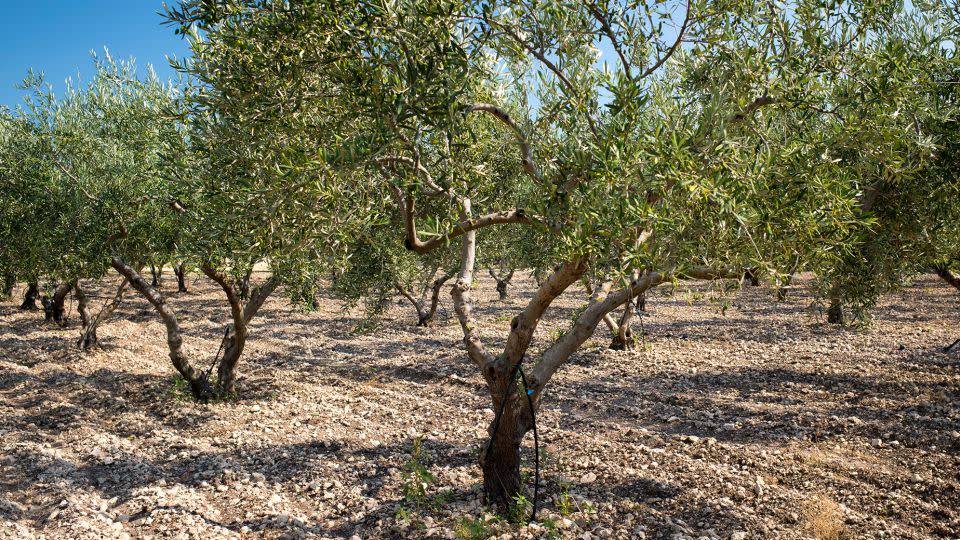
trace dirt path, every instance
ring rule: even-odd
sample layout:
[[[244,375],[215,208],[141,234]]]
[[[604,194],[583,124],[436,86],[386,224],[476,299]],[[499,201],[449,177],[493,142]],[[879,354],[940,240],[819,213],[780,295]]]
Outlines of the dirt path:
[[[362,311],[341,312],[338,302],[325,298],[318,313],[299,313],[278,293],[257,318],[243,362],[238,401],[202,406],[177,396],[159,322],[145,301],[133,296],[99,332],[104,349],[85,355],[75,352],[76,321],[63,331],[44,325],[40,314],[19,312],[12,300],[0,305],[0,538],[299,538],[453,537],[470,526],[488,535],[635,538],[915,539],[960,537],[960,359],[939,349],[960,336],[960,296],[930,275],[881,304],[869,331],[826,326],[802,289],[782,303],[761,287],[728,293],[725,315],[708,285],[657,290],[648,300],[646,349],[629,354],[603,350],[609,338],[603,328],[555,379],[538,417],[544,462],[542,527],[484,521],[476,454],[492,415],[480,378],[465,358],[446,294],[446,314],[435,329],[414,328],[415,314],[407,305],[394,306],[376,334],[354,335]],[[217,289],[196,279],[189,294],[170,293],[187,326],[187,346],[203,366],[213,359],[227,315]],[[491,278],[480,283],[478,312],[486,339],[494,344],[533,287],[518,275],[506,304],[498,301]],[[422,498],[403,496],[413,483],[404,468],[419,437],[426,453],[419,461],[435,478]],[[581,298],[566,298],[538,333],[541,341],[563,329]],[[104,283],[98,294],[110,295],[112,283]]]

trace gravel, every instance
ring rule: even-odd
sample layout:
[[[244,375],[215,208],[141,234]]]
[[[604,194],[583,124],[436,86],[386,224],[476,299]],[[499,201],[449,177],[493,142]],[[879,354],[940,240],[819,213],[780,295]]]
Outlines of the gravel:
[[[13,301],[0,302],[0,538],[66,537],[79,538],[454,538],[468,524],[496,538],[796,539],[803,538],[958,538],[960,516],[960,357],[940,350],[959,336],[960,295],[926,275],[902,293],[884,298],[867,330],[829,326],[800,281],[784,303],[763,287],[722,293],[716,285],[697,283],[654,291],[647,301],[645,345],[632,352],[609,352],[604,328],[555,376],[538,417],[543,459],[538,523],[517,525],[493,517],[483,505],[477,454],[493,414],[480,377],[465,357],[448,298],[435,329],[415,328],[416,315],[405,305],[395,305],[375,333],[355,334],[364,313],[324,298],[319,311],[305,314],[289,306],[278,292],[257,318],[242,362],[238,400],[204,406],[178,398],[173,388],[162,326],[146,302],[132,296],[99,332],[104,348],[86,355],[75,352],[76,321],[63,330],[44,325],[39,314],[18,312]],[[187,349],[203,368],[213,359],[227,314],[216,288],[197,278],[188,294],[168,293],[187,330]],[[479,283],[477,311],[486,343],[495,347],[532,290],[530,279],[517,275],[507,302],[499,302],[491,280]],[[566,326],[583,295],[562,298],[537,331],[538,347]],[[414,484],[407,467],[415,438],[423,441],[421,464],[433,475],[422,498],[404,496]],[[524,450],[524,477],[532,493],[532,436]],[[106,299],[113,285],[105,284],[97,293]]]

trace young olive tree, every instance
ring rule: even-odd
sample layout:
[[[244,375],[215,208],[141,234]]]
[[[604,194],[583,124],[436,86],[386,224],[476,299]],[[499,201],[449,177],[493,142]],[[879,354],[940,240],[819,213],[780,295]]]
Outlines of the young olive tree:
[[[459,247],[458,271],[451,292],[467,355],[486,382],[495,415],[479,460],[490,499],[505,507],[520,490],[520,447],[556,373],[589,338],[603,318],[656,285],[680,278],[741,277],[747,268],[774,275],[798,259],[813,266],[841,255],[856,223],[856,172],[830,156],[831,133],[822,131],[831,89],[842,75],[849,52],[885,32],[895,5],[853,2],[837,6],[800,0],[782,8],[765,2],[696,0],[655,4],[553,0],[533,5],[514,1],[424,0],[293,3],[234,0],[216,3],[184,0],[167,14],[180,31],[192,36],[193,60],[183,67],[197,79],[194,106],[229,125],[216,139],[236,177],[252,177],[256,171],[284,170],[289,176],[257,176],[265,193],[282,194],[292,185],[304,186],[303,208],[286,208],[282,219],[342,247],[358,229],[343,226],[343,214],[358,222],[391,223],[401,234],[372,236],[374,242],[392,242],[400,235],[407,250],[424,257],[451,244]],[[477,263],[478,236],[506,226],[523,229],[553,269],[505,329],[482,329],[473,314],[472,286]],[[585,277],[597,285],[566,331],[551,339],[536,332],[554,301]]]

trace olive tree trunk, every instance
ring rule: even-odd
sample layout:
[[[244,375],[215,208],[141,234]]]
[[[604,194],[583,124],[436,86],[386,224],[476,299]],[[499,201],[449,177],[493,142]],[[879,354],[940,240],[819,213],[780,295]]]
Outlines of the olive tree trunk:
[[[512,268],[505,272],[497,273],[492,267],[488,267],[488,273],[496,281],[496,289],[499,295],[499,298],[502,302],[508,298],[508,286],[513,277],[514,271]]]
[[[235,393],[236,389],[237,368],[249,334],[249,324],[267,299],[280,283],[275,277],[271,277],[260,285],[250,290],[250,272],[239,282],[214,269],[208,262],[201,266],[201,270],[209,277],[221,286],[226,296],[231,309],[232,324],[225,333],[222,344],[223,355],[218,364],[217,386],[221,392]],[[239,294],[242,285],[248,289],[248,298],[245,304]]]
[[[419,298],[410,290],[397,283],[393,284],[400,294],[410,302],[417,312],[418,320],[416,326],[421,327],[427,327],[432,325],[439,304],[439,300],[443,285],[451,279],[454,274],[450,272],[441,275],[428,284],[420,293]]]
[[[183,293],[189,292],[186,286],[185,275],[186,273],[185,264],[174,265],[173,270],[177,280],[178,288],[178,292]]]
[[[150,267],[152,278],[151,286],[158,289],[162,287],[161,280],[163,265],[156,266],[151,262]]]
[[[617,330],[614,334],[609,348],[612,350],[632,350],[634,346],[634,337],[631,325],[634,312],[633,308],[634,300],[630,299],[626,304],[617,325]]]
[[[121,302],[129,281],[124,277],[111,300],[106,303],[97,314],[93,315],[89,300],[79,282],[75,285],[75,294],[78,304],[78,311],[81,317],[82,329],[77,344],[80,349],[84,351],[90,350],[99,346],[97,331],[100,325],[109,318]]]
[[[842,325],[845,321],[842,302],[839,297],[833,296],[831,298],[827,313],[827,317],[828,323]]]
[[[45,321],[54,323],[60,326],[66,325],[67,319],[66,320],[65,301],[71,290],[73,290],[77,282],[75,279],[74,281],[58,284],[55,288],[52,295],[48,296],[44,295],[41,299],[41,303],[43,306],[45,317]]]
[[[28,284],[23,301],[19,307],[20,310],[38,310],[39,308],[37,302],[39,298],[39,286],[37,282],[32,282]]]
[[[207,379],[206,374],[192,366],[183,348],[183,333],[174,311],[166,302],[162,295],[143,278],[138,271],[118,257],[113,257],[111,263],[114,269],[129,281],[130,286],[144,297],[156,310],[166,328],[169,356],[174,367],[188,383],[194,398],[200,401],[208,401],[213,395],[212,389]]]

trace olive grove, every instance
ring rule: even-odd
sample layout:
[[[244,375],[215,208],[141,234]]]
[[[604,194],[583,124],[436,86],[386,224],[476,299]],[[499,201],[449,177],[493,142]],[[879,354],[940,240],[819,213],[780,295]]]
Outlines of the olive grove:
[[[487,498],[506,512],[522,493],[521,450],[559,374],[601,326],[610,330],[610,349],[633,349],[636,315],[653,289],[687,280],[724,281],[726,287],[768,283],[782,299],[794,273],[811,271],[831,322],[865,317],[878,298],[929,268],[960,290],[960,206],[957,41],[960,18],[949,3],[714,0],[615,1],[599,0],[318,0],[182,0],[165,8],[164,19],[190,46],[192,56],[174,63],[182,79],[169,83],[108,56],[94,58],[95,77],[56,96],[43,77],[31,72],[23,82],[24,106],[0,112],[0,292],[9,297],[16,283],[27,284],[21,309],[43,307],[47,320],[65,325],[68,294],[76,299],[83,351],[98,347],[97,331],[132,291],[147,301],[162,323],[170,362],[199,402],[236,396],[243,353],[265,301],[281,292],[303,308],[315,307],[321,289],[349,307],[362,304],[371,323],[396,301],[409,305],[410,325],[435,326],[448,299],[466,360],[473,365],[494,413],[478,457]],[[175,296],[187,296],[190,272],[210,279],[223,295],[214,363],[187,336]],[[494,279],[500,301],[486,306],[500,323],[481,326],[473,290],[477,279]],[[514,273],[530,273],[538,282],[531,295],[508,293]],[[568,316],[556,304],[585,290],[585,301]],[[99,307],[88,291],[108,279],[113,291]],[[545,319],[568,317],[561,332],[544,331]],[[178,287],[160,284],[169,265]],[[377,337],[376,323],[355,329]]]
[[[461,250],[451,293],[467,354],[485,380],[496,416],[480,459],[488,495],[503,507],[520,491],[519,448],[554,375],[611,313],[656,285],[678,279],[715,279],[753,272],[776,276],[798,268],[825,272],[856,253],[871,218],[862,197],[872,180],[857,163],[868,159],[883,170],[902,150],[889,132],[930,87],[926,79],[915,80],[913,91],[888,92],[885,66],[910,54],[903,28],[919,28],[930,18],[942,30],[918,56],[933,62],[952,54],[944,45],[955,28],[944,5],[904,8],[895,3],[859,2],[840,4],[797,1],[784,8],[761,2],[472,2],[468,1],[267,3],[234,1],[220,3],[182,2],[166,15],[191,41],[194,57],[181,67],[194,79],[193,107],[224,122],[215,138],[231,174],[278,194],[300,185],[311,204],[283,215],[309,229],[322,212],[328,261],[344,261],[353,229],[336,221],[341,213],[402,231],[405,249],[422,256],[454,244]],[[535,249],[552,271],[506,328],[478,328],[471,292],[483,236],[504,226],[529,228],[529,249]],[[537,334],[537,326],[554,299],[585,278],[594,283],[592,296],[564,333],[553,338]],[[877,156],[847,157],[839,149],[872,137],[882,139]],[[398,243],[394,234],[372,237],[373,241]],[[517,371],[525,363],[523,391],[518,390]]]

